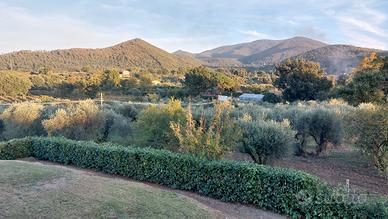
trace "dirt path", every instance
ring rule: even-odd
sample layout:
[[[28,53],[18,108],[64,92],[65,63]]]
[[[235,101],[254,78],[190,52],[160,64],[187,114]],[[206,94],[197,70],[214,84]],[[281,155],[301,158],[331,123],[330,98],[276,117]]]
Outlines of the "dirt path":
[[[242,204],[227,203],[194,193],[186,191],[171,189],[157,184],[135,181],[122,176],[107,174],[99,172],[96,172],[92,170],[84,169],[72,166],[63,166],[52,162],[42,161],[37,160],[33,158],[29,158],[27,159],[22,159],[25,161],[34,162],[38,162],[47,165],[51,165],[62,168],[80,172],[87,175],[97,176],[120,179],[131,181],[144,184],[145,186],[149,186],[176,193],[195,200],[203,205],[201,207],[211,214],[213,218],[220,219],[238,219],[242,218],[247,219],[284,219],[288,217],[259,209],[253,206],[241,205]]]
[[[368,193],[382,195],[388,195],[388,176],[381,175],[376,170],[369,162],[356,151],[348,151],[344,149],[340,149],[333,151],[329,154],[321,157],[310,157],[306,158],[302,157],[292,157],[274,162],[273,166],[276,166],[290,168],[301,170],[317,176],[323,180],[334,186],[345,185],[347,179],[348,181],[349,179],[350,187],[361,193],[365,192]]]

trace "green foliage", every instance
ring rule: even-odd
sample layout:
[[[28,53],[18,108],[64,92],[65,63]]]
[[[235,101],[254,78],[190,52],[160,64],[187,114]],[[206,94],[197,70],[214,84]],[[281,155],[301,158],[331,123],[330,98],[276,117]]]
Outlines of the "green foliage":
[[[186,124],[182,125],[176,122],[171,122],[170,126],[179,142],[179,151],[191,153],[203,158],[214,159],[218,159],[222,158],[224,154],[232,148],[234,142],[228,142],[225,135],[229,135],[228,131],[234,131],[233,135],[238,135],[238,131],[235,126],[234,121],[231,119],[230,114],[231,107],[229,103],[216,103],[214,113],[210,121],[207,121],[203,115],[198,123],[194,119],[191,110],[191,105],[189,105],[186,117]]]
[[[94,102],[90,100],[88,101],[84,101],[77,104],[71,106],[65,109],[58,109],[55,114],[48,119],[43,121],[42,123],[49,136],[62,136],[73,139],[78,140],[98,140],[102,139],[105,128],[105,118],[103,113]]]
[[[30,80],[26,77],[19,76],[19,75],[14,72],[10,72],[6,71],[8,72],[0,72],[1,76],[0,77],[0,95],[7,95],[11,96],[22,95],[26,95],[32,86],[32,84]]]
[[[79,93],[84,94],[88,97],[91,98],[95,98],[98,92],[100,91],[101,87],[101,83],[102,83],[101,79],[99,75],[89,75],[84,79],[80,80],[76,82],[76,88]],[[112,82],[107,82],[105,78],[104,84],[105,83],[104,85],[111,83]]]
[[[293,60],[295,61],[288,60],[287,62],[276,67],[276,71],[279,77],[275,82],[275,86],[283,90],[283,98],[288,101],[303,100],[313,100],[317,99],[327,93],[333,85],[331,81],[324,77],[324,71],[320,68],[319,64],[314,62],[302,60]]]
[[[357,130],[358,136],[356,142],[356,146],[360,148],[363,153],[368,157],[370,157],[374,164],[377,169],[382,172],[388,173],[388,105],[383,105],[370,108],[365,108],[360,110],[357,114]]]
[[[317,108],[300,116],[295,124],[295,127],[297,131],[296,137],[299,141],[297,145],[296,151],[296,155],[306,155],[306,145],[307,137],[311,136],[314,140],[316,144],[316,149],[314,154],[318,156],[321,152],[327,151],[326,150],[328,143],[332,143],[336,145],[340,143],[342,139],[342,126],[341,121],[334,113],[330,111],[325,109],[321,109]]]
[[[100,140],[101,141],[105,141],[122,144],[123,145],[127,145],[133,141],[133,129],[131,121],[132,120],[127,118],[123,115],[115,113],[113,110],[104,110],[103,113],[103,117],[105,120],[105,125],[104,129],[103,136]]]
[[[366,103],[370,102],[381,103],[385,102],[388,94],[387,84],[388,82],[388,70],[365,70],[355,74],[352,78],[345,86],[341,87],[337,90],[337,95],[342,98],[343,98],[351,104],[356,105],[362,103]]]
[[[43,133],[43,128],[40,123],[40,119],[41,113],[44,107],[40,104],[26,102],[24,103],[18,103],[12,105],[8,108],[0,115],[0,119],[2,120],[3,124],[3,130],[2,137],[6,139],[18,138],[28,136],[39,135]]]
[[[281,96],[277,95],[273,93],[266,93],[263,98],[263,100],[264,102],[275,103],[273,104],[277,103],[281,103],[283,101]]]
[[[24,158],[32,156],[32,149],[31,145],[32,143],[30,138],[24,138],[22,139],[15,139],[5,142],[0,142],[0,160],[13,160],[21,158]]]
[[[74,141],[61,138],[31,138],[30,144],[32,155],[37,159],[73,165],[79,167],[93,169],[107,173],[120,175],[134,179],[165,185],[171,188],[187,190],[228,202],[235,202],[245,204],[251,204],[266,209],[288,215],[293,218],[387,218],[388,210],[385,205],[386,201],[365,203],[361,204],[349,201],[345,197],[343,201],[336,200],[336,194],[347,194],[331,188],[314,177],[308,174],[290,169],[276,168],[246,162],[226,161],[209,161],[196,158],[190,155],[173,153],[168,151],[145,148],[120,147],[113,145],[99,145],[93,142]],[[4,156],[0,150],[0,160]]]
[[[286,155],[293,142],[294,134],[291,130],[287,122],[280,123],[272,121],[247,121],[241,120],[239,123],[242,129],[242,136],[240,144],[243,146],[244,152],[249,154],[256,163],[263,164],[272,159],[282,157]]]
[[[5,54],[0,55],[0,69],[11,69],[29,71],[29,72],[41,69],[43,74],[50,69],[73,72],[81,70],[84,66],[89,66],[95,69],[105,69],[113,68],[126,69],[130,66],[133,68],[156,69],[160,69],[177,70],[183,67],[194,67],[202,64],[197,60],[187,56],[180,56],[168,53],[140,39],[134,39],[111,47],[99,49],[69,49],[50,51],[22,51]]]
[[[212,70],[205,67],[197,67],[192,69],[187,73],[185,75],[184,85],[188,88],[190,94],[195,96],[199,94],[211,90],[215,90],[218,94],[218,92],[229,91],[227,92],[234,91],[238,88],[238,85],[234,79],[229,75],[221,71],[216,72]]]
[[[157,148],[162,148],[167,149],[176,150],[179,144],[173,132],[169,127],[171,122],[182,124],[186,121],[186,113],[184,109],[181,105],[180,101],[172,99],[171,98],[167,104],[159,107],[154,105],[152,105],[145,109],[141,111],[139,115],[135,125],[136,129],[136,137],[135,142],[140,145],[145,146],[151,146]]]
[[[212,72],[208,68],[202,67],[192,68],[188,73],[185,74],[185,78],[184,82],[185,86],[189,89],[190,94],[195,95],[197,95],[210,89],[215,87],[216,85],[216,81],[214,80],[214,76]]]
[[[120,82],[121,80],[119,72],[116,70],[105,70],[102,77],[102,84],[103,88],[108,90],[114,88],[116,88],[120,86]]]

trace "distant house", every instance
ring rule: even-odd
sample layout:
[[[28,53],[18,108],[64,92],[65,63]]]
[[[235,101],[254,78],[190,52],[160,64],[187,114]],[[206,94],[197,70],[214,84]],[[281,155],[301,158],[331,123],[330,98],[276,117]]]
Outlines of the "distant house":
[[[217,100],[221,102],[225,102],[229,101],[230,97],[221,95],[218,95],[217,98]]]
[[[243,93],[243,94],[239,96],[239,100],[241,101],[252,102],[257,102],[262,101],[262,100],[264,96],[263,94],[259,94],[247,93]]]
[[[130,72],[128,70],[124,70],[120,72],[120,77],[123,78],[129,78],[130,76]]]

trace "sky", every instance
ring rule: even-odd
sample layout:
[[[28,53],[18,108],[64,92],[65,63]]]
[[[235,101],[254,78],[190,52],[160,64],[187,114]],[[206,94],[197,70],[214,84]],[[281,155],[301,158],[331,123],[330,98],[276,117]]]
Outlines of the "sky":
[[[358,46],[388,50],[388,0],[207,0],[55,0],[0,0],[0,53],[4,53],[19,50],[47,50],[69,48],[102,48],[135,38],[140,38],[170,52],[180,49],[191,52],[199,52],[220,46],[252,41],[260,39],[284,39],[296,36],[303,36],[308,37],[332,44],[350,44]]]

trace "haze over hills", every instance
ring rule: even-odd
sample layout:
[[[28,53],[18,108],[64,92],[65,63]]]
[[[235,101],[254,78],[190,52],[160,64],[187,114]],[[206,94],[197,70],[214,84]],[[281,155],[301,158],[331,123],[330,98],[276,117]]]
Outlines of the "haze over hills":
[[[216,67],[235,66],[243,66],[267,69],[271,69],[275,65],[287,59],[292,59],[301,58],[317,62],[330,74],[338,75],[344,73],[349,73],[352,68],[356,67],[362,57],[371,52],[384,53],[387,51],[357,47],[349,45],[331,45],[315,40],[304,37],[295,37],[290,39],[280,40],[257,40],[252,42],[220,47],[197,54],[190,54],[180,51],[180,54],[196,58],[201,60],[207,65]]]
[[[117,68],[126,69],[132,67],[137,67],[149,69],[177,69],[181,67],[193,67],[202,64],[197,60],[189,57],[169,53],[146,42],[140,39],[133,39],[110,47],[98,49],[78,49],[80,48],[48,51],[19,51],[0,55],[0,69],[11,69],[29,71],[33,71],[43,67],[59,70],[63,70],[70,71],[79,70],[84,67],[101,68]]]

